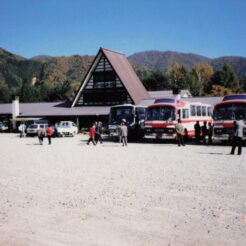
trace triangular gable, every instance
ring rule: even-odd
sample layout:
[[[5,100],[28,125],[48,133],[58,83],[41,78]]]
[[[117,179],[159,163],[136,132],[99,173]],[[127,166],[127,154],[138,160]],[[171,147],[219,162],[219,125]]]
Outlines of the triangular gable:
[[[100,105],[98,106],[113,105],[127,103],[138,104],[142,100],[148,98],[149,96],[146,90],[137,76],[129,63],[123,54],[107,50],[101,48],[98,53],[93,62],[72,104],[72,107],[77,106]],[[95,102],[87,103],[91,96]],[[100,97],[105,97],[102,100],[100,103]]]
[[[110,62],[129,93],[133,99],[135,104],[139,104],[142,100],[150,98],[149,97],[149,95],[147,91],[138,77],[130,64],[127,59],[123,54],[105,49],[102,49],[104,53]]]

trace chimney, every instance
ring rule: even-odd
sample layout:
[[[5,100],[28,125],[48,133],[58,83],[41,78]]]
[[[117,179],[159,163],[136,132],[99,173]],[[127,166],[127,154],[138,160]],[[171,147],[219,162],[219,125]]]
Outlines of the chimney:
[[[175,87],[171,89],[173,90],[172,91],[173,95],[178,95],[180,93],[180,89],[176,87]]]
[[[14,100],[12,102],[12,118],[13,128],[15,131],[16,127],[16,117],[20,116],[19,115],[19,98],[17,95]]]

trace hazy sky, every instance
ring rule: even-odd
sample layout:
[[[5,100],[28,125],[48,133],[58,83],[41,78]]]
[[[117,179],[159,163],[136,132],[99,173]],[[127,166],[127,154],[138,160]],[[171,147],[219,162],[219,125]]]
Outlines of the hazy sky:
[[[79,54],[95,55],[100,47],[122,52],[128,55],[141,51],[150,50],[159,50],[164,51],[169,50],[190,53],[197,53],[211,58],[230,55],[246,56],[246,0],[126,0],[9,0],[0,0],[0,47],[13,53],[28,57],[44,54],[55,56]]]

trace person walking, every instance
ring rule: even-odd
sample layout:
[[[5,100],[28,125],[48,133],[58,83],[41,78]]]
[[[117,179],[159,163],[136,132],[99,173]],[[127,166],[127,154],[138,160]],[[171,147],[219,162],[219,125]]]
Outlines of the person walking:
[[[235,121],[234,120],[233,127],[233,135],[232,146],[230,154],[233,155],[234,155],[234,153],[237,146],[238,148],[238,155],[241,155],[242,151],[242,146],[243,134],[243,130],[245,126],[243,119],[243,118],[240,114],[239,120]]]
[[[176,132],[177,136],[178,145],[180,148],[180,145],[185,146],[184,141],[184,128],[182,124],[180,119],[178,119],[178,122],[175,127]]]
[[[43,125],[40,125],[40,129],[39,127],[37,134],[38,133],[39,144],[42,145],[43,145],[43,140],[45,136],[46,132]]]
[[[208,134],[207,123],[205,120],[203,123],[202,129],[201,127],[202,136],[202,140],[204,145],[206,144],[206,138]]]
[[[46,134],[48,139],[48,143],[50,146],[51,142],[51,138],[53,134],[53,130],[49,124],[46,130]]]
[[[213,126],[211,122],[209,122],[208,125],[208,144],[211,145],[212,145],[213,130]]]
[[[95,138],[96,145],[98,142],[99,141],[102,145],[102,135],[101,137],[102,129],[102,122],[100,121],[98,122],[97,122],[95,130],[96,130],[96,140]]]
[[[122,142],[122,146],[127,146],[127,139],[128,133],[128,129],[126,125],[126,121],[123,119],[119,128],[121,140]]]
[[[194,126],[195,134],[195,142],[196,144],[200,144],[201,134],[201,127],[199,122],[198,120]]]
[[[89,143],[92,142],[94,146],[95,144],[96,146],[95,137],[96,133],[95,126],[96,128],[95,124],[92,124],[92,125],[89,130],[89,138],[87,142],[87,145],[91,144]]]

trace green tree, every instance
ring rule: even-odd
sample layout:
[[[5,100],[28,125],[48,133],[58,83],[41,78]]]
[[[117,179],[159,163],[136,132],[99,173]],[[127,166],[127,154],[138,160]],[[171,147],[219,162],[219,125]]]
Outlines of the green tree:
[[[227,64],[225,64],[222,69],[215,72],[214,73],[212,76],[210,81],[206,89],[207,92],[211,91],[213,85],[218,85],[229,89],[234,92],[237,92],[239,88],[239,83],[236,75],[232,68]]]
[[[193,95],[199,96],[203,95],[205,90],[208,85],[212,75],[213,75],[213,68],[208,64],[196,64],[192,70],[191,74],[192,73],[195,77],[196,79],[197,80],[192,83],[192,87],[195,87],[196,89],[196,93]]]
[[[238,92],[241,93],[245,93],[246,91],[246,76],[245,76],[241,78],[240,77],[239,84],[239,88]]]
[[[172,88],[186,89],[189,88],[189,83],[188,72],[184,66],[181,66],[177,63],[173,63],[170,68],[169,71],[169,76],[170,84]]]
[[[221,96],[230,95],[232,94],[232,90],[230,90],[230,89],[220,85],[213,85],[211,90],[209,94],[211,96]]]
[[[7,85],[0,85],[0,102],[2,103],[6,103],[10,102],[11,98],[11,92]]]
[[[144,85],[147,89],[148,90],[153,90],[153,91],[157,90],[161,90],[168,89],[170,88],[169,81],[167,74],[164,73],[159,70],[154,70],[156,71],[150,71],[147,76],[143,79],[142,80],[142,81]]]
[[[235,92],[239,87],[239,83],[236,75],[231,66],[227,64],[226,63],[223,67],[222,72],[223,70],[224,78],[224,83],[226,87],[231,89],[231,90]]]

